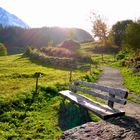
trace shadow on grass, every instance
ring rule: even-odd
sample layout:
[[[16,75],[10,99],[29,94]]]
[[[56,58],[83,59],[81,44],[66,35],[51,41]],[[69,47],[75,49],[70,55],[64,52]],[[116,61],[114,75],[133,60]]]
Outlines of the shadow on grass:
[[[62,130],[63,131],[67,130],[72,128],[83,124],[87,122],[91,121],[91,119],[89,115],[87,110],[84,108],[77,105],[72,102],[68,102],[64,101],[64,102],[60,104],[59,120],[58,122],[59,126]]]

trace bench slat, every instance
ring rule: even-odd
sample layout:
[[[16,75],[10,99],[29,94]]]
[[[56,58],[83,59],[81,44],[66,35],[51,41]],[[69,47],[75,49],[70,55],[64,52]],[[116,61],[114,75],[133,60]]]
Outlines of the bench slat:
[[[100,90],[110,93],[116,96],[118,96],[122,98],[127,98],[128,94],[128,91],[123,89],[110,87],[108,86],[101,85],[94,83],[85,82],[83,81],[77,80],[73,83],[76,84],[81,84],[88,87]]]
[[[105,120],[110,118],[113,117],[121,116],[125,114],[126,113],[117,109],[110,108],[110,107],[106,105],[102,105],[94,101],[94,102],[86,97],[85,97],[81,95],[75,94],[75,93],[68,90],[64,90],[66,91],[60,91],[59,93],[66,98],[71,99],[69,100],[73,101],[79,105],[80,105],[90,110],[100,117]]]
[[[124,104],[122,105],[126,104],[126,100],[124,99],[120,99],[111,97],[106,95],[100,94],[90,90],[87,90],[77,86],[71,84],[69,87],[74,91],[77,90],[75,91],[80,91],[84,93],[92,95],[101,99],[103,99],[108,101],[109,100],[113,102],[119,103],[120,104]]]

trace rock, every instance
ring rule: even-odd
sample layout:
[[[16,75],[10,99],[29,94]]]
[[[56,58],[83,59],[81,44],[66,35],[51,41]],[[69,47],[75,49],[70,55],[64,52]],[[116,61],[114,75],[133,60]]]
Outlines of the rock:
[[[64,133],[59,139],[60,140],[140,140],[140,118],[133,118],[129,116],[122,116],[124,117],[120,117],[108,120],[109,121],[100,121],[96,123],[92,122],[89,122],[85,124],[74,128],[66,131]]]

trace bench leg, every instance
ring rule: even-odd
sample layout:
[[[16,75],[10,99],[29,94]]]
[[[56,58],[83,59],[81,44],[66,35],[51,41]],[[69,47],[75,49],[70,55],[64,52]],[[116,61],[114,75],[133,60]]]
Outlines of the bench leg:
[[[115,103],[109,100],[108,101],[108,106],[112,108],[113,108],[114,104]],[[109,92],[109,96],[113,98],[116,96],[114,95],[113,95],[110,93]]]

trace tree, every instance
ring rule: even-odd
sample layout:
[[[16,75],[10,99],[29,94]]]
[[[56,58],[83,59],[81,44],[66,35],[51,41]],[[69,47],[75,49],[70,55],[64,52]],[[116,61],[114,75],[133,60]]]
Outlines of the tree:
[[[105,20],[105,18],[104,18],[99,14],[94,13],[96,12],[92,12],[92,14],[90,18],[91,19],[92,27],[92,32],[94,36],[95,39],[96,37],[100,39],[101,40],[106,41],[107,36],[108,32],[108,28],[107,24]]]
[[[103,42],[103,46],[106,46],[107,41],[108,29],[108,28],[105,18],[104,19],[101,15],[94,12],[92,12],[91,15],[90,20],[91,18],[92,27],[92,31],[94,38],[98,38],[99,39]],[[103,59],[103,53],[102,55],[102,61]]]
[[[126,29],[129,24],[133,23],[133,21],[131,20],[125,20],[123,21],[119,21],[115,24],[113,25],[109,36],[110,36],[111,40],[113,43],[114,44],[118,46],[121,46],[122,44],[123,35],[124,35]]]
[[[7,48],[3,45],[5,44],[0,43],[0,56],[4,56],[7,55]]]
[[[140,50],[140,23],[136,23],[138,22],[130,24],[129,24],[124,35],[123,42],[127,48],[128,48],[135,51]]]

